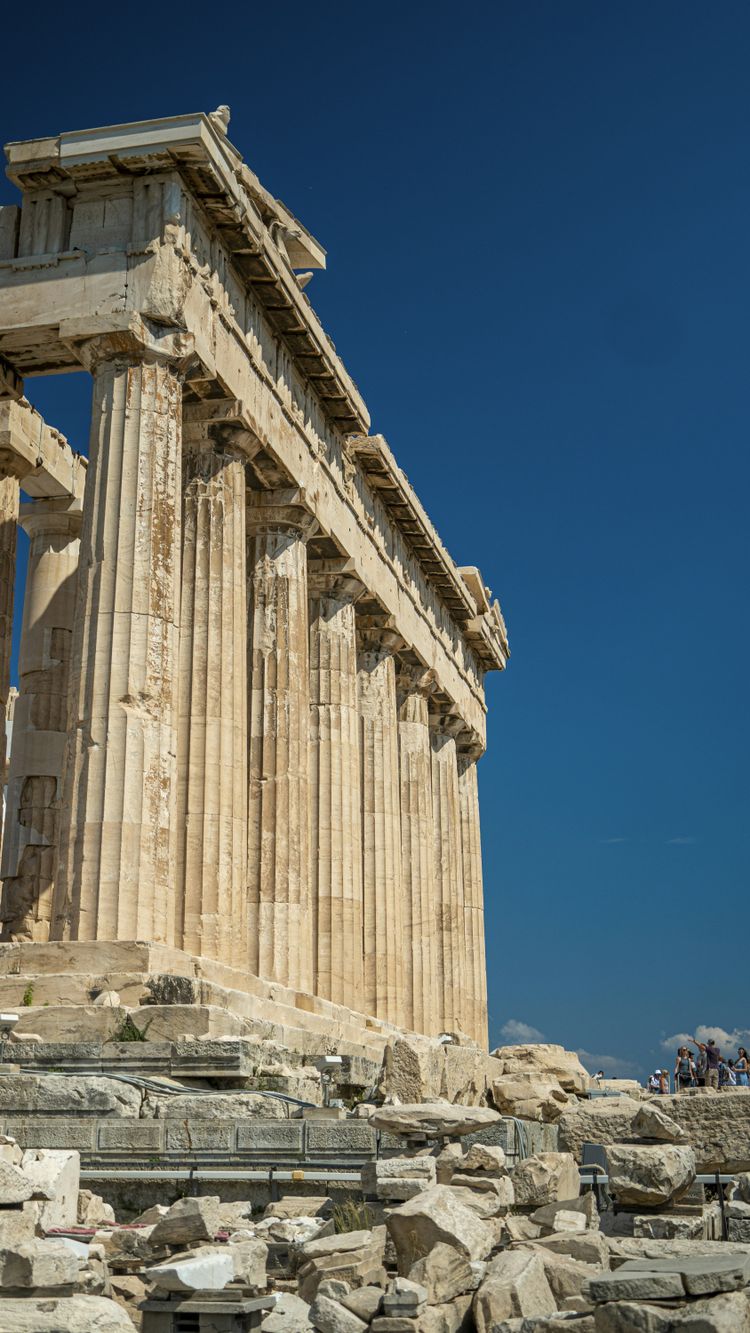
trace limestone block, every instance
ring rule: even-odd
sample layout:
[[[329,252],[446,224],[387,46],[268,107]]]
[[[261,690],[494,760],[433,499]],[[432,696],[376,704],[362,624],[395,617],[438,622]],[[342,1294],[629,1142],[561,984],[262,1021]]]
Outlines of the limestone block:
[[[428,1254],[436,1244],[444,1243],[457,1250],[471,1260],[482,1260],[489,1254],[494,1242],[494,1231],[481,1218],[458,1197],[458,1192],[446,1186],[435,1186],[392,1211],[385,1222],[396,1250],[399,1274],[407,1275],[419,1259]]]
[[[418,1283],[426,1289],[429,1303],[435,1305],[451,1302],[455,1297],[474,1290],[482,1279],[478,1270],[484,1266],[477,1262],[473,1263],[452,1246],[439,1242],[411,1267],[408,1275],[411,1280]]]
[[[206,1246],[196,1251],[177,1255],[169,1260],[146,1269],[145,1276],[150,1283],[164,1291],[221,1291],[235,1276],[234,1260],[232,1250],[228,1245],[221,1248]]]
[[[465,1188],[493,1196],[497,1206],[494,1216],[498,1214],[501,1207],[508,1208],[514,1204],[515,1198],[513,1181],[507,1176],[499,1177],[494,1175],[486,1176],[479,1172],[466,1173],[458,1172],[452,1176],[451,1186],[455,1188]]]
[[[680,1143],[688,1141],[684,1129],[669,1116],[665,1114],[652,1102],[646,1102],[641,1105],[632,1123],[632,1131],[638,1137],[669,1143]]]
[[[682,1257],[678,1256],[660,1259],[634,1259],[625,1262],[617,1269],[617,1273],[634,1274],[645,1271],[678,1274],[683,1284],[685,1293],[691,1296],[705,1296],[743,1288],[750,1284],[750,1252],[742,1254],[698,1254]]]
[[[561,1045],[535,1043],[500,1047],[491,1052],[492,1056],[503,1065],[502,1073],[528,1072],[551,1076],[558,1081],[564,1090],[573,1094],[584,1095],[588,1093],[592,1081],[575,1052],[566,1051]]]
[[[400,1276],[388,1283],[382,1302],[382,1311],[385,1316],[400,1316],[413,1319],[419,1314],[427,1303],[428,1296],[427,1289],[421,1284],[407,1277]]]
[[[220,1200],[218,1196],[207,1196],[203,1197],[185,1197],[178,1200],[171,1206],[165,1216],[156,1223],[150,1237],[151,1244],[155,1249],[164,1244],[175,1245],[187,1245],[198,1241],[213,1240],[219,1225],[220,1211]]]
[[[664,1239],[684,1238],[689,1239],[700,1239],[705,1235],[706,1219],[702,1213],[693,1215],[654,1213],[632,1216],[633,1236],[637,1238]]]
[[[521,1250],[503,1252],[489,1263],[486,1278],[475,1295],[472,1307],[478,1333],[491,1333],[501,1321],[519,1316],[526,1317],[551,1315],[556,1312],[555,1300],[546,1278],[542,1261],[538,1255]]]
[[[498,1145],[486,1145],[479,1142],[475,1142],[470,1145],[465,1158],[460,1165],[463,1172],[477,1171],[487,1175],[503,1175],[506,1170],[506,1156],[503,1148]]]
[[[586,1224],[589,1229],[597,1230],[599,1226],[599,1215],[594,1192],[589,1190],[574,1199],[566,1200],[560,1200],[539,1207],[531,1215],[531,1220],[543,1229],[547,1229],[553,1232],[557,1229],[555,1222],[558,1212],[562,1210],[569,1212],[574,1211],[582,1214],[586,1220]]]
[[[472,1308],[473,1295],[471,1293],[456,1297],[453,1301],[428,1307],[413,1324],[414,1333],[474,1333],[474,1322],[472,1316]]]
[[[157,1119],[182,1120],[236,1120],[252,1119],[279,1120],[287,1118],[284,1103],[261,1093],[237,1093],[233,1094],[205,1093],[171,1095],[160,1097],[158,1093],[148,1092],[143,1111],[143,1115],[153,1114]]]
[[[22,1203],[32,1198],[35,1192],[33,1183],[19,1167],[10,1162],[0,1160],[0,1206]]]
[[[0,1206],[0,1246],[12,1247],[25,1241],[32,1239],[36,1233],[39,1211],[39,1205],[35,1202],[26,1202],[19,1205],[6,1207]]]
[[[228,1248],[232,1256],[234,1267],[234,1277],[246,1285],[260,1291],[265,1290],[267,1283],[267,1275],[268,1245],[259,1239],[249,1239],[238,1241],[231,1239]]]
[[[169,1206],[160,1204],[154,1204],[133,1219],[134,1224],[152,1226],[169,1212]]]
[[[147,1297],[147,1285],[141,1275],[132,1273],[126,1274],[112,1274],[110,1280],[110,1287],[113,1300],[125,1310],[137,1329],[141,1316],[139,1308],[141,1302]]]
[[[582,1234],[561,1233],[541,1238],[533,1243],[535,1250],[542,1255],[546,1253],[569,1256],[583,1263],[602,1268],[609,1268],[609,1248],[607,1239],[598,1231],[588,1231]]]
[[[313,1327],[321,1333],[366,1333],[367,1326],[365,1322],[337,1301],[318,1293],[310,1309],[310,1319]]]
[[[349,1292],[341,1297],[341,1304],[367,1324],[378,1314],[382,1307],[383,1291],[380,1287],[364,1286]]]
[[[607,1150],[607,1157],[610,1193],[616,1197],[619,1204],[630,1205],[660,1206],[681,1195],[690,1186],[696,1175],[695,1156],[691,1148],[667,1144],[656,1146],[610,1145]]]
[[[500,1113],[518,1118],[547,1123],[553,1123],[560,1119],[564,1108],[570,1099],[556,1079],[522,1075],[506,1075],[493,1079],[490,1088],[492,1102]]]
[[[302,1245],[302,1263],[298,1271],[298,1287],[300,1296],[307,1301],[314,1300],[321,1283],[331,1279],[347,1282],[350,1288],[371,1285],[384,1286],[386,1278],[383,1262],[385,1231],[381,1228],[371,1231],[361,1231],[319,1238]]]
[[[10,1113],[14,1115],[35,1114],[41,1115],[62,1114],[69,1116],[111,1116],[135,1118],[139,1116],[142,1097],[140,1090],[128,1084],[102,1076],[84,1075],[68,1076],[56,1074],[6,1074],[0,1080],[0,1115]]]
[[[323,1216],[329,1214],[332,1208],[332,1200],[327,1196],[302,1196],[290,1195],[267,1204],[263,1214],[263,1218],[287,1218]]]
[[[580,1177],[574,1158],[569,1153],[539,1153],[523,1160],[515,1167],[512,1176],[516,1204],[538,1207],[548,1203],[577,1197],[580,1192]]]
[[[77,1209],[77,1224],[83,1226],[96,1226],[102,1223],[115,1221],[114,1209],[97,1194],[87,1189],[81,1189],[78,1194]]]
[[[500,1118],[497,1112],[485,1107],[456,1106],[446,1102],[435,1102],[426,1104],[389,1106],[380,1107],[370,1119],[369,1123],[374,1129],[383,1130],[396,1135],[424,1134],[428,1137],[455,1136],[471,1133],[497,1122]]]
[[[15,1139],[4,1135],[0,1135],[0,1160],[8,1161],[16,1165],[20,1165],[23,1155],[23,1151]]]
[[[692,1333],[750,1333],[750,1302],[745,1292],[736,1292],[694,1302],[678,1308],[668,1305],[661,1308],[657,1305],[623,1301],[612,1301],[597,1305],[595,1316],[595,1333],[680,1333],[680,1329]]]
[[[6,1247],[0,1250],[0,1288],[54,1288],[74,1285],[78,1277],[79,1262],[77,1256],[64,1244],[51,1240],[30,1239],[13,1247]]]
[[[133,1323],[126,1311],[115,1301],[102,1297],[76,1294],[70,1297],[4,1298],[0,1301],[0,1333],[133,1333]]]
[[[39,1210],[38,1225],[45,1231],[57,1227],[71,1227],[77,1224],[78,1199],[80,1183],[80,1154],[76,1151],[44,1149],[34,1149],[25,1151],[22,1162],[22,1169],[27,1179],[32,1183],[36,1196],[45,1199]]]
[[[309,1316],[310,1305],[295,1294],[290,1292],[283,1292],[278,1295],[274,1310],[265,1316],[262,1321],[261,1326],[263,1333],[307,1333],[314,1328]]]
[[[565,1301],[574,1298],[580,1298],[586,1290],[588,1281],[600,1273],[600,1268],[593,1264],[583,1262],[569,1255],[539,1250],[546,1277],[558,1308],[562,1309]]]
[[[750,1171],[750,1097],[744,1088],[710,1095],[680,1095],[658,1098],[660,1114],[666,1115],[686,1132],[686,1142],[694,1149],[698,1173]],[[571,1152],[580,1160],[582,1145],[586,1141],[610,1145],[636,1136],[632,1125],[641,1108],[630,1097],[601,1098],[588,1102],[579,1102],[565,1109],[560,1122],[560,1147]]]

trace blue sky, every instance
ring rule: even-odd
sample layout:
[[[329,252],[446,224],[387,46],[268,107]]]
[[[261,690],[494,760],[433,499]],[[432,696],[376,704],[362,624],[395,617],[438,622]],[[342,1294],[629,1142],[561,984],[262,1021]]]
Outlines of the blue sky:
[[[589,1053],[593,1066],[641,1072],[665,1059],[664,1038],[714,1024],[735,1041],[747,1030],[748,740],[747,356],[750,84],[750,9],[741,4],[643,3],[426,4],[230,6],[219,3],[136,14],[105,33],[101,7],[83,3],[58,31],[59,7],[15,12],[12,60],[0,86],[3,140],[231,104],[230,135],[266,185],[289,205],[329,250],[329,267],[307,290],[370,407],[458,563],[477,563],[504,606],[513,654],[508,672],[488,679],[489,749],[481,768],[492,1040],[528,1029]],[[83,375],[28,383],[35,405],[80,448],[85,442],[89,392]],[[3,181],[0,203],[16,197]]]

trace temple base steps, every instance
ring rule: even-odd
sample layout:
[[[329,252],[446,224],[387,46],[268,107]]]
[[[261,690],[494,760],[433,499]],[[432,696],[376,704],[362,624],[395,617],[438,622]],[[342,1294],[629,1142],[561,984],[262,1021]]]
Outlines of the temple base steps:
[[[24,942],[0,944],[0,1011],[17,1015],[12,1041],[4,1043],[5,1060],[15,1060],[26,1068],[94,1068],[114,1072],[123,1068],[124,1052],[128,1070],[152,1070],[156,1046],[180,1051],[178,1078],[235,1078],[249,1087],[254,1083],[317,1102],[322,1096],[315,1061],[333,1053],[343,1058],[332,1093],[353,1102],[378,1092],[405,1101],[436,1097],[473,1103],[485,1100],[488,1086],[500,1072],[498,1063],[470,1042],[450,1046],[424,1035],[410,1033],[342,1006],[280,985],[217,962],[146,941]],[[221,1061],[204,1059],[206,1047],[238,1049],[242,1055],[217,1074]],[[162,1063],[163,1073],[176,1073]]]

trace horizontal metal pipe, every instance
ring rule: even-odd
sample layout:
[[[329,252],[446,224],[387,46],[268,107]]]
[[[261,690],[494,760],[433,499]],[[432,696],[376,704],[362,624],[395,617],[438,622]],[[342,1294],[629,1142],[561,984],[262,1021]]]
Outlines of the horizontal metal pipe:
[[[80,1171],[80,1180],[118,1180],[141,1179],[210,1180],[287,1181],[300,1182],[305,1181],[360,1182],[360,1171],[338,1171],[318,1169],[279,1169],[271,1168],[264,1170],[214,1170],[203,1168],[166,1168],[152,1169],[85,1168]]]

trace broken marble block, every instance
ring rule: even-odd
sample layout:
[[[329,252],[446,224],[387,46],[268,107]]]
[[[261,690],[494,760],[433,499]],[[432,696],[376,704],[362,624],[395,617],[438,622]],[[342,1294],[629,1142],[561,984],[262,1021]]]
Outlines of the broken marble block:
[[[382,1158],[365,1165],[361,1174],[362,1189],[367,1195],[384,1200],[404,1201],[429,1188],[436,1183],[436,1163],[433,1157],[400,1157]]]
[[[162,1218],[156,1222],[150,1236],[150,1242],[153,1249],[157,1249],[163,1245],[189,1245],[199,1241],[213,1240],[219,1227],[220,1215],[220,1200],[218,1196],[206,1196],[204,1197],[185,1197],[176,1201]]]

